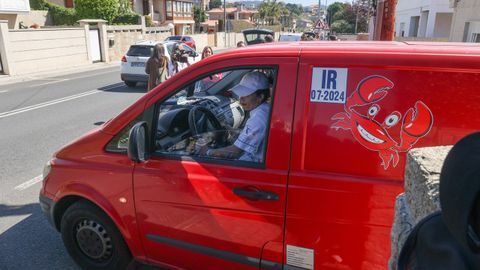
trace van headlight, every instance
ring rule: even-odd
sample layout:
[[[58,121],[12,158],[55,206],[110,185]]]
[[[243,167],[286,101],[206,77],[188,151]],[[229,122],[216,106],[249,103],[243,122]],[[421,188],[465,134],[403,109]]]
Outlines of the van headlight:
[[[44,179],[48,176],[51,171],[51,161],[48,161],[45,165],[43,169],[43,171],[42,178]]]

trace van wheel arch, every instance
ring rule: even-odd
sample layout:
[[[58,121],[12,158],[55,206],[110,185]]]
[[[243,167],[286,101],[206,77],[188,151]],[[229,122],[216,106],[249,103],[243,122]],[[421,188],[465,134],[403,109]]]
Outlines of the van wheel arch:
[[[54,213],[54,222],[56,230],[60,232],[61,221],[64,214],[67,209],[72,205],[82,200],[92,204],[94,203],[82,197],[78,196],[66,196],[59,201],[55,204]]]

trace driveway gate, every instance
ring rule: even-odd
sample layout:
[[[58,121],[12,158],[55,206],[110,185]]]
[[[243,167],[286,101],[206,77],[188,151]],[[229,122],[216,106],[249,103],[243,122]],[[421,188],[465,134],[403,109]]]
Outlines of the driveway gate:
[[[100,62],[101,60],[100,40],[99,29],[90,29],[89,32],[90,49],[91,51],[90,52],[92,56],[92,61],[95,62]]]

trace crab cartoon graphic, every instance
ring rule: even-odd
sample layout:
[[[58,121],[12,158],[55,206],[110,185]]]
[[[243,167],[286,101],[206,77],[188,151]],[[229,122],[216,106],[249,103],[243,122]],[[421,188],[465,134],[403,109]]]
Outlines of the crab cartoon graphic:
[[[380,123],[375,117],[381,108],[377,103],[385,97],[394,85],[391,81],[382,76],[374,75],[366,78],[359,82],[355,91],[348,97],[344,106],[346,112],[341,112],[334,115],[331,119],[335,121],[330,128],[339,129],[350,130],[354,138],[365,147],[371,150],[378,152],[385,170],[389,167],[390,162],[395,168],[399,160],[399,152],[403,152],[407,151],[421,138],[428,134],[433,124],[433,115],[429,108],[421,101],[417,101],[414,107],[407,110],[402,120],[401,112],[395,111],[391,113]],[[395,141],[389,133],[389,129],[398,124],[401,119],[400,142]],[[355,109],[364,106],[370,106],[367,115],[364,115]]]

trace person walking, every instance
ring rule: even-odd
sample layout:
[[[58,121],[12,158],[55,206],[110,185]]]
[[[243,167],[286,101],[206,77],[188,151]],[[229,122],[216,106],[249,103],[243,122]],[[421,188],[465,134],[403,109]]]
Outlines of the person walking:
[[[145,69],[145,72],[149,75],[148,80],[147,91],[151,90],[161,83],[168,79],[168,59],[165,55],[165,50],[162,44],[156,44],[154,48],[153,54],[147,61]]]

